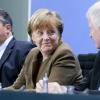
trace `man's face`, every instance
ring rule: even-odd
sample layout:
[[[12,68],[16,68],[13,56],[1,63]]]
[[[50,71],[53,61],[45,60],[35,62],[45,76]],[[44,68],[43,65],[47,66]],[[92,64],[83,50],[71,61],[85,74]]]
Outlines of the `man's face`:
[[[96,26],[92,18],[90,20],[89,18],[89,23],[90,31],[90,35],[93,39],[95,41],[96,47],[96,48],[100,48],[100,27]]]
[[[11,28],[9,24],[4,24],[2,21],[2,17],[0,15],[0,44],[1,44],[8,38],[9,34],[9,33],[11,30]]]

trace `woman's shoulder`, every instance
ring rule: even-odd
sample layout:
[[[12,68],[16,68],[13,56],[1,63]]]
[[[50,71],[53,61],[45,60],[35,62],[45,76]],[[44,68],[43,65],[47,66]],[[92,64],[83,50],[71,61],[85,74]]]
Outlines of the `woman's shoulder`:
[[[73,52],[70,46],[69,45],[69,44],[63,42],[62,41],[56,50],[55,54],[56,53],[63,54],[68,54],[69,53],[73,54]]]
[[[36,48],[32,48],[28,54],[26,58],[26,61],[28,61],[32,59],[35,59],[40,51],[38,48],[39,47],[34,47]]]
[[[33,48],[32,48],[29,53],[29,54],[33,54],[34,53],[39,52],[39,48],[37,47]]]

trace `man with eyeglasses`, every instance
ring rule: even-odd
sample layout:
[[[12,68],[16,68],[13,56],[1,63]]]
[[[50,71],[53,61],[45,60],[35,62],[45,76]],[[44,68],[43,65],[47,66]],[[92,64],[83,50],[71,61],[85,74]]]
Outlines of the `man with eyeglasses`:
[[[26,41],[17,41],[13,35],[12,29],[13,25],[13,24],[12,20],[10,16],[5,10],[1,9],[0,10],[0,81],[2,85],[2,87],[6,87],[12,85],[13,83],[16,79],[19,73],[24,62],[26,56],[30,50],[30,49],[34,47],[34,45],[33,44]]]

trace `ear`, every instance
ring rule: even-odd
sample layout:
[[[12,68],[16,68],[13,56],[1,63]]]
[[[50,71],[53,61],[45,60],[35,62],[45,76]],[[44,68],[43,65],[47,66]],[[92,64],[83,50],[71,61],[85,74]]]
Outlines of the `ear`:
[[[100,26],[98,27],[99,29],[100,31]]]
[[[10,31],[12,30],[11,25],[9,24],[5,24],[6,29]]]
[[[30,38],[30,41],[34,44],[35,44],[35,40],[34,42],[32,38]]]
[[[35,39],[34,33],[33,35],[32,33],[31,39],[34,44],[36,44]]]
[[[32,41],[35,45],[36,43],[37,42],[33,41],[33,38]]]

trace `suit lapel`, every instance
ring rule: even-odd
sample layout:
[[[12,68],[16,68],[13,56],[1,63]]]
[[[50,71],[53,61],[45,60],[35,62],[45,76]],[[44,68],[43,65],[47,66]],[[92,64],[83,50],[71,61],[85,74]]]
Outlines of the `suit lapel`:
[[[97,69],[94,69],[94,70],[91,77],[93,77],[91,79],[91,83],[90,88],[93,89],[98,89],[98,87],[100,84],[99,85],[100,77],[100,71],[97,71]],[[98,70],[99,70],[99,69],[98,68]]]
[[[12,38],[12,39],[8,45],[0,61],[0,68],[1,68],[3,64],[6,60],[12,51],[12,49],[15,43],[15,38]]]
[[[42,79],[46,72],[48,75],[49,69],[50,64],[49,66],[48,63],[48,59],[42,63],[39,70],[38,74],[37,81],[41,79]]]
[[[91,85],[90,85],[92,89],[98,89],[98,88],[100,84],[99,85],[100,81],[100,50],[97,54],[97,56],[95,60],[94,66],[92,74],[91,83]]]
[[[55,52],[51,55],[53,56],[50,56],[47,60],[43,62],[39,71],[39,72],[38,76],[37,81],[41,79],[42,79],[46,72],[49,78],[49,76],[52,68],[52,64],[55,60],[56,55],[58,55],[60,51],[60,45],[63,43],[61,42],[60,41],[58,48],[57,47],[56,51],[53,51]]]

